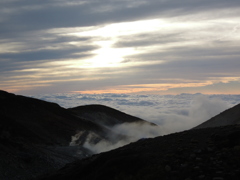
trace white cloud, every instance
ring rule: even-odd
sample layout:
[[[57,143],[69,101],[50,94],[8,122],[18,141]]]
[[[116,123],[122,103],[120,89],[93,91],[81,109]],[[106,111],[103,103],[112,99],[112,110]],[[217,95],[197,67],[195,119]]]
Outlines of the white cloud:
[[[66,97],[65,101],[72,101],[75,107],[76,103],[87,104],[104,104],[110,106],[152,122],[159,126],[153,126],[145,124],[131,123],[125,123],[111,127],[111,130],[117,134],[125,135],[124,139],[119,140],[117,136],[109,135],[109,138],[102,140],[96,144],[92,143],[92,137],[96,138],[98,136],[90,133],[89,136],[83,145],[85,148],[89,149],[94,153],[98,153],[111,150],[141,139],[159,136],[190,129],[198,125],[232,106],[237,103],[240,103],[240,95],[211,95],[193,94],[169,95],[164,96],[152,95],[128,95],[106,94],[84,95],[76,95],[72,94],[70,99],[68,95],[60,96],[61,95],[56,96],[62,103],[62,97]],[[73,139],[72,145],[74,144],[82,132],[76,135]],[[85,99],[83,97],[80,102],[76,99],[74,100],[75,96],[89,97]],[[104,98],[112,99],[105,102]]]
[[[55,102],[59,104],[64,107],[74,107],[82,105],[93,104],[100,104],[108,106],[129,114],[139,117],[143,119],[160,125],[165,133],[169,133],[188,129],[201,123],[207,120],[225,110],[239,103],[240,103],[240,95],[211,95],[191,94],[169,95],[142,95],[120,94],[55,94],[48,95],[39,95],[34,97],[50,101]]]
[[[211,118],[229,108],[226,102],[218,98],[209,99],[208,97],[202,95],[197,97],[193,100],[193,101],[190,108],[189,115],[192,118],[199,119],[197,120],[204,122],[202,121],[207,120]]]
[[[87,139],[83,145],[83,147],[84,147],[90,150],[94,153],[98,153],[111,150],[125,145],[136,141],[140,139],[150,138],[166,134],[163,129],[159,126],[155,126],[147,124],[131,123],[126,123],[118,125],[117,125],[111,128],[112,131],[119,135],[124,135],[122,136],[126,137],[119,140],[118,137],[113,137],[110,133],[108,138],[112,140],[108,140],[104,139],[99,142],[96,144],[91,142],[91,137]],[[71,142],[71,145],[75,145],[74,142],[75,139],[73,137],[73,142]]]
[[[92,139],[97,138],[96,134],[90,134],[83,146],[95,153],[99,153],[120,147],[143,138],[148,138],[158,136],[190,129],[198,125],[225,110],[239,103],[240,103],[240,95],[213,95],[191,94],[169,95],[142,95],[120,94],[50,94],[46,95],[39,95],[34,97],[58,103],[62,106],[67,107],[73,107],[90,104],[102,104],[141,118],[154,123],[159,126],[154,126],[131,123],[126,123],[112,127],[111,128],[115,133],[125,135],[127,138],[119,140],[111,135],[111,138],[101,140],[98,144],[92,144]],[[82,132],[71,138],[72,139],[71,145],[75,145]]]

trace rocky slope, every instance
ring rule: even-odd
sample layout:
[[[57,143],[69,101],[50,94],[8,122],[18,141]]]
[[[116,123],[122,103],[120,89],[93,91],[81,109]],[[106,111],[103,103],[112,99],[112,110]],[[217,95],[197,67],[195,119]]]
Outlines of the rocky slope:
[[[168,180],[196,180],[200,179],[209,180],[238,180],[240,176],[240,126],[236,125],[230,126],[191,130],[150,139],[144,139],[120,148],[104,153],[98,154],[88,158],[67,165],[63,168],[52,174],[41,177],[37,180],[54,180],[52,179],[65,180],[69,179],[94,180],[102,179],[109,180],[123,180],[153,180],[157,179]]]
[[[237,105],[200,125],[190,130],[150,139],[143,139],[120,148],[104,153],[98,154],[93,156],[67,165],[54,173],[40,177],[39,180],[45,180],[56,179],[60,180],[71,179],[92,180],[103,179],[108,180],[112,179],[141,180],[153,180],[157,179],[168,180],[195,180],[199,179],[210,180],[238,180],[240,176],[240,129],[239,120],[240,116],[239,111],[240,105]]]
[[[156,126],[155,124],[151,123],[148,122],[141,119],[124,113],[112,108],[106,106],[100,105],[88,105],[67,109],[70,111],[76,116],[93,123],[101,129],[101,131],[90,130],[79,130],[77,134],[72,138],[74,139],[72,142],[73,145],[84,145],[84,143],[96,144],[104,141],[105,144],[116,144],[120,141],[123,140],[127,141],[124,144],[128,143],[129,138],[131,138],[127,136],[129,135],[123,134],[116,129],[117,125],[122,125],[126,123],[128,124],[131,123],[137,124],[139,126]]]
[[[99,119],[99,116],[93,116],[91,106],[90,109],[84,107],[84,114],[83,118],[78,112],[79,107],[70,110],[63,108],[56,104],[32,98],[17,95],[5,92],[6,91],[0,91],[0,160],[0,179],[30,179],[41,174],[53,171],[62,167],[67,163],[72,162],[75,160],[85,158],[93,153],[90,149],[83,147],[84,143],[88,142],[94,145],[104,140],[111,143],[114,143],[111,137],[118,137],[113,139],[115,141],[123,139],[128,137],[112,131],[110,127],[103,123],[97,122],[95,118]],[[133,117],[107,107],[97,106],[101,111],[97,109],[93,110],[97,114],[105,114],[101,119],[102,122],[110,122],[110,119],[105,120],[105,117],[110,117],[114,118],[114,123],[110,123],[112,127],[118,122],[117,124],[125,122],[124,117],[128,118],[132,122],[140,122],[150,124],[145,121],[138,119],[140,118]],[[115,118],[113,113],[108,115],[109,109],[116,112],[120,118],[116,117]],[[70,142],[72,142],[74,146],[69,146]],[[91,112],[91,117],[87,114]]]
[[[97,130],[98,126],[89,121],[87,121],[75,116],[67,110],[54,103],[47,102],[40,100],[16,95],[1,91],[0,94],[0,116],[8,118],[9,119],[5,121],[1,121],[2,130],[7,131],[10,135],[24,138],[26,140],[36,143],[47,144],[51,144],[68,145],[71,140],[71,136],[78,130],[85,129]]]
[[[56,104],[43,101],[37,99],[19,96],[2,91],[0,91],[0,173],[0,179],[39,179],[43,180],[58,179],[86,179],[90,180],[95,179],[130,179],[144,179],[189,180],[193,179],[220,180],[224,179],[233,180],[238,180],[240,176],[240,126],[238,125],[239,119],[239,105],[231,109],[220,114],[219,122],[215,119],[207,121],[210,125],[182,132],[154,138],[150,139],[142,139],[136,142],[108,152],[98,154],[91,156],[92,152],[84,146],[87,142],[97,146],[101,141],[113,143],[126,139],[128,137],[115,131],[114,127],[126,123],[133,122],[139,124],[146,124],[154,127],[155,125],[104,106],[96,105],[65,109]],[[75,146],[69,146],[70,141]],[[225,120],[228,124],[222,124]]]

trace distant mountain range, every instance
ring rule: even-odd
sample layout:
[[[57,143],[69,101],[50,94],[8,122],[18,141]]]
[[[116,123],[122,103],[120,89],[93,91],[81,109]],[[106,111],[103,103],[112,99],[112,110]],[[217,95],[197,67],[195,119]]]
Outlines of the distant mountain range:
[[[214,117],[202,124],[190,130],[154,138],[143,138],[134,143],[124,146],[122,145],[128,144],[134,133],[128,135],[124,129],[115,128],[124,126],[131,127],[131,124],[137,125],[137,130],[142,132],[143,128],[155,128],[157,125],[127,114],[106,106],[98,105],[91,105],[83,106],[67,109],[61,107],[57,104],[36,99],[12,94],[4,91],[0,91],[0,156],[1,160],[0,165],[0,179],[38,179],[45,180],[56,179],[60,180],[75,179],[89,180],[96,179],[130,179],[167,179],[184,179],[230,179],[237,180],[240,176],[240,125],[240,104]],[[117,149],[106,152],[92,155],[99,151],[94,151],[94,147],[116,145]]]

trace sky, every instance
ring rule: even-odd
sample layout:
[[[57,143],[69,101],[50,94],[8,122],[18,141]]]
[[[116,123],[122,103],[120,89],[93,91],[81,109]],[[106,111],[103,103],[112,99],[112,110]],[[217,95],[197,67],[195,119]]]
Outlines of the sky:
[[[159,94],[157,95],[188,93],[219,94],[239,94],[240,86],[240,32],[240,0],[184,0],[180,1],[166,0],[129,0],[46,0],[42,1],[24,0],[0,0],[0,89],[19,94],[30,95],[58,93],[101,94],[105,93],[120,94]]]

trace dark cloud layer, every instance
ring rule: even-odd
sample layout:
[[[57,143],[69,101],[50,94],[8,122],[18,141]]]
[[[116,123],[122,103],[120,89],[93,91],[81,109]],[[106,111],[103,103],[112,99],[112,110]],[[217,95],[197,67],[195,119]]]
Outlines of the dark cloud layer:
[[[61,49],[46,49],[35,51],[24,52],[12,53],[4,53],[0,54],[2,59],[8,59],[16,61],[21,61],[21,62],[25,61],[29,61],[48,60],[56,60],[68,58],[79,58],[90,55],[86,53],[96,48],[92,46],[80,47],[74,47],[69,46],[71,47],[64,47]],[[82,52],[84,54],[75,55],[75,53],[80,53]]]
[[[207,0],[201,1],[197,0],[193,1],[185,0],[180,2],[172,1],[161,1],[157,0],[151,1],[143,1],[144,3],[137,5],[137,1],[132,2],[124,1],[94,1],[96,0],[84,1],[87,3],[78,4],[79,1],[71,1],[67,3],[69,1],[55,1],[51,2],[47,1],[35,1],[27,0],[25,1],[15,1],[2,3],[2,9],[6,11],[6,16],[0,24],[2,28],[5,27],[5,32],[13,32],[46,29],[68,27],[89,26],[102,25],[110,22],[133,21],[131,20],[146,19],[152,17],[172,17],[195,13],[202,11],[212,10],[222,8],[230,8],[239,6],[240,3],[236,0],[224,1],[225,0],[205,1]],[[128,5],[132,3],[132,7]]]

